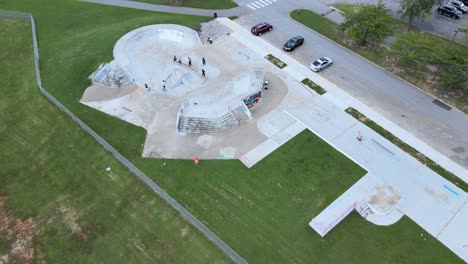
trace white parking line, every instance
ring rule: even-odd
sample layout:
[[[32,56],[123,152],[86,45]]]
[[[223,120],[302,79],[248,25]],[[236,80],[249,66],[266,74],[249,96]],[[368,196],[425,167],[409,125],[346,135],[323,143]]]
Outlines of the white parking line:
[[[266,2],[270,4],[273,4],[273,2],[269,0],[263,0]]]
[[[270,3],[266,3],[266,2],[262,0],[257,0],[262,3],[266,6],[270,5],[268,4]]]

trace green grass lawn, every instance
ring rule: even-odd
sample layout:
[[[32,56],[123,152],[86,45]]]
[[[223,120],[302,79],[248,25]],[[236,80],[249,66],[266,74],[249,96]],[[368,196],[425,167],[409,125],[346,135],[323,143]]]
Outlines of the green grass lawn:
[[[326,207],[361,177],[365,171],[313,134],[307,130],[271,154],[251,169],[247,169],[239,161],[202,161],[198,167],[193,166],[193,161],[172,160],[163,161],[151,159],[139,159],[136,164],[193,212],[226,242],[248,261],[258,263],[439,263],[446,261],[456,263],[460,260],[439,242],[406,217],[396,224],[388,227],[379,227],[367,222],[357,214],[352,214],[323,239],[308,226],[308,222]],[[420,236],[421,232],[427,237],[426,241]]]
[[[154,23],[175,23],[196,27],[199,22],[207,21],[211,18],[165,14],[84,3],[72,0],[5,0],[0,3],[0,8],[32,12],[37,21],[43,80],[44,86],[78,116],[151,177],[249,262],[268,263],[298,262],[303,263],[368,263],[427,263],[456,262],[458,258],[436,240],[430,237],[425,242],[421,237],[422,230],[407,217],[391,227],[378,227],[353,214],[323,239],[306,225],[318,213],[362,176],[365,172],[317,137],[310,133],[304,133],[282,147],[252,169],[247,169],[237,161],[204,161],[196,168],[190,160],[170,160],[142,159],[141,155],[146,131],[82,105],[78,101],[89,83],[87,77],[101,63],[111,60],[113,47],[117,39],[132,29]],[[75,145],[64,138],[61,146],[47,147],[47,151],[67,156],[59,147]],[[95,193],[94,181],[95,175],[83,175],[79,182],[90,181],[90,193]],[[109,166],[119,168],[118,164],[100,163],[92,165],[100,171]],[[71,176],[60,180],[62,185],[78,180]],[[136,214],[134,221],[143,221],[152,215],[150,211],[141,218]],[[141,200],[153,199],[152,193],[144,197],[138,196]],[[68,176],[69,172],[66,166],[59,172]],[[81,174],[93,174],[88,166]],[[109,214],[104,211],[99,215],[105,218]],[[109,155],[104,152],[98,152],[103,158]],[[87,158],[76,152],[78,158]]]
[[[133,1],[150,3],[153,4],[166,5],[181,6],[197,8],[208,9],[227,9],[232,8],[237,6],[237,5],[234,1],[230,0],[133,0]]]
[[[0,145],[2,149],[0,156],[0,196],[8,197],[6,206],[10,215],[24,219],[32,216],[37,225],[34,238],[35,256],[41,252],[42,257],[36,257],[35,262],[43,259],[50,263],[218,263],[229,262],[228,258],[200,233],[185,221],[171,208],[74,123],[41,95],[35,83],[30,24],[22,21],[0,19],[0,66],[2,73],[0,80]],[[5,239],[0,231],[0,256],[6,255],[16,238]],[[109,166],[113,169],[111,175],[104,170]],[[25,263],[13,259],[11,263]]]

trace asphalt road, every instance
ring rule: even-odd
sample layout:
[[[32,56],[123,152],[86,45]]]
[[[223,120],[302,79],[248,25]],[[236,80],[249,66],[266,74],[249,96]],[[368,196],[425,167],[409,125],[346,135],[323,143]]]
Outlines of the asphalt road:
[[[463,167],[468,169],[468,116],[455,109],[449,111],[433,103],[434,98],[406,82],[349,51],[339,46],[316,33],[290,19],[289,15],[290,11],[299,8],[315,10],[319,12],[327,11],[327,6],[318,1],[297,0],[293,1],[280,0],[270,4],[256,9],[252,14],[241,17],[236,21],[244,27],[249,28],[257,22],[267,21],[274,26],[274,30],[262,36],[265,40],[278,47],[282,46],[286,40],[294,35],[302,35],[305,39],[305,44],[289,54],[305,65],[319,57],[326,56],[334,58],[334,65],[319,74],[331,81],[379,113]],[[246,5],[256,0],[237,0],[240,5]]]

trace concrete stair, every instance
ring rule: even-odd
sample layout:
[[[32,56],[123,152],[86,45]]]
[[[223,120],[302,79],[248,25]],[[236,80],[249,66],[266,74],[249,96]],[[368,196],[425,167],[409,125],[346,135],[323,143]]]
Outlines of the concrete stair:
[[[233,109],[229,108],[227,112],[221,116],[217,118],[213,118],[191,117],[180,115],[178,123],[177,128],[180,133],[207,134],[223,133],[231,129],[239,126],[251,118],[245,111],[241,104],[239,106]]]
[[[355,209],[360,215],[366,219],[367,219],[370,214],[374,214],[373,213],[372,209],[371,209],[366,201],[363,200],[358,203],[356,203],[355,208]]]
[[[104,86],[111,88],[118,88],[130,85],[134,83],[132,76],[124,69],[117,63],[111,63],[103,66],[101,65],[96,72],[91,75],[90,77],[93,83],[98,83]]]

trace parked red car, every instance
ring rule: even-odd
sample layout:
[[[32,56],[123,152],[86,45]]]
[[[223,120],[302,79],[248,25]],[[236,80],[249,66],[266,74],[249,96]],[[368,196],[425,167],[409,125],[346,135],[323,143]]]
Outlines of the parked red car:
[[[264,33],[273,29],[272,25],[269,24],[265,22],[264,22],[256,25],[251,28],[251,33],[257,36],[261,36]]]

